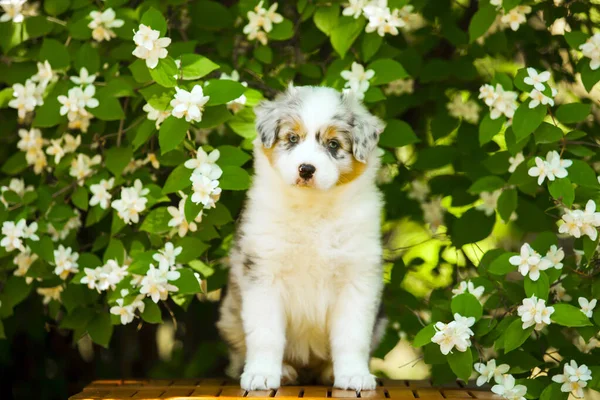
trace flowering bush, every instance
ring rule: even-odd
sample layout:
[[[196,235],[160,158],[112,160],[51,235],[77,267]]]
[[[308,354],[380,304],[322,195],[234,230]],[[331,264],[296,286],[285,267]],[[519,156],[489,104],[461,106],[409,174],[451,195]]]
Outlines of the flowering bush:
[[[600,79],[600,39],[597,4],[571,0],[374,0],[273,2],[246,0],[224,2],[45,0],[42,6],[22,0],[0,0],[0,118],[2,122],[0,222],[0,336],[11,338],[18,328],[14,320],[26,300],[44,303],[44,314],[77,340],[85,335],[106,347],[116,326],[138,321],[149,324],[162,323],[162,308],[187,306],[224,285],[226,259],[244,194],[250,182],[252,140],[255,136],[253,106],[294,82],[353,91],[388,124],[380,139],[383,165],[378,178],[385,200],[386,291],[383,304],[392,323],[376,356],[382,357],[399,341],[399,332],[419,347],[436,383],[473,377],[507,399],[581,397],[587,389],[600,390],[600,328],[598,240],[600,188],[598,92],[592,89]]]

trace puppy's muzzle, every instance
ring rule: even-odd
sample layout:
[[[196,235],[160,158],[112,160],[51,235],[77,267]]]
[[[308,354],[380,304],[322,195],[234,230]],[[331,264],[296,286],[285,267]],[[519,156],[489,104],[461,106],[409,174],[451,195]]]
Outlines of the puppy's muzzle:
[[[299,174],[302,179],[307,180],[311,179],[315,173],[316,169],[313,165],[309,164],[301,164],[299,167]]]

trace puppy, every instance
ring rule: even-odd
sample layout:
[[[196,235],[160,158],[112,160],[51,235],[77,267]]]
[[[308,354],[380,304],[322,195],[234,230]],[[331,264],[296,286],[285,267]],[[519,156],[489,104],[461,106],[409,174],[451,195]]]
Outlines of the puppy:
[[[341,94],[330,87],[292,87],[272,101],[264,101],[255,110],[258,136],[254,144],[254,160],[255,174],[230,257],[231,268],[227,292],[222,299],[218,329],[230,347],[229,375],[241,379],[241,388],[248,390],[274,389],[301,380],[316,379],[343,389],[366,390],[375,388],[376,381],[369,371],[370,352],[385,327],[385,319],[378,317],[382,288],[382,252],[380,240],[381,196],[375,184],[375,177],[380,164],[376,145],[384,124],[374,116],[350,93]]]

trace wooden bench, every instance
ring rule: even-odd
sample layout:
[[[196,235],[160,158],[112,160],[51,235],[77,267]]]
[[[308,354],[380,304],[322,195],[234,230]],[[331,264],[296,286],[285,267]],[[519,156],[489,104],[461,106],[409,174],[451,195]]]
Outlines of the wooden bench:
[[[485,388],[480,388],[460,382],[435,388],[429,381],[379,380],[377,390],[357,392],[349,390],[342,390],[324,386],[285,386],[277,390],[267,391],[248,391],[242,390],[237,382],[223,379],[179,379],[177,380],[101,380],[92,382],[79,394],[73,396],[68,400],[103,399],[184,399],[224,399],[228,400],[246,398],[266,399],[273,397],[287,400],[301,398],[317,399],[330,398],[363,398],[409,400],[419,399],[428,400],[441,400],[445,399],[462,400],[478,399],[485,400],[498,400],[502,398],[489,391],[489,387]]]

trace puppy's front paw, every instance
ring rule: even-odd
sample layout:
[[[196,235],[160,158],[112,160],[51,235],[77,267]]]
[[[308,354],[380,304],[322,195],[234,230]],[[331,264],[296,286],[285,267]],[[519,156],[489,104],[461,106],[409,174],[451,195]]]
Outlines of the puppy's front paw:
[[[277,389],[280,387],[281,379],[281,374],[266,374],[257,372],[251,371],[245,371],[241,376],[241,382],[240,384],[242,389],[250,391],[257,390],[262,390]]]
[[[359,391],[364,390],[374,390],[376,387],[376,381],[374,376],[369,373],[364,374],[347,374],[343,375],[335,376],[334,386],[341,389],[347,389]]]

